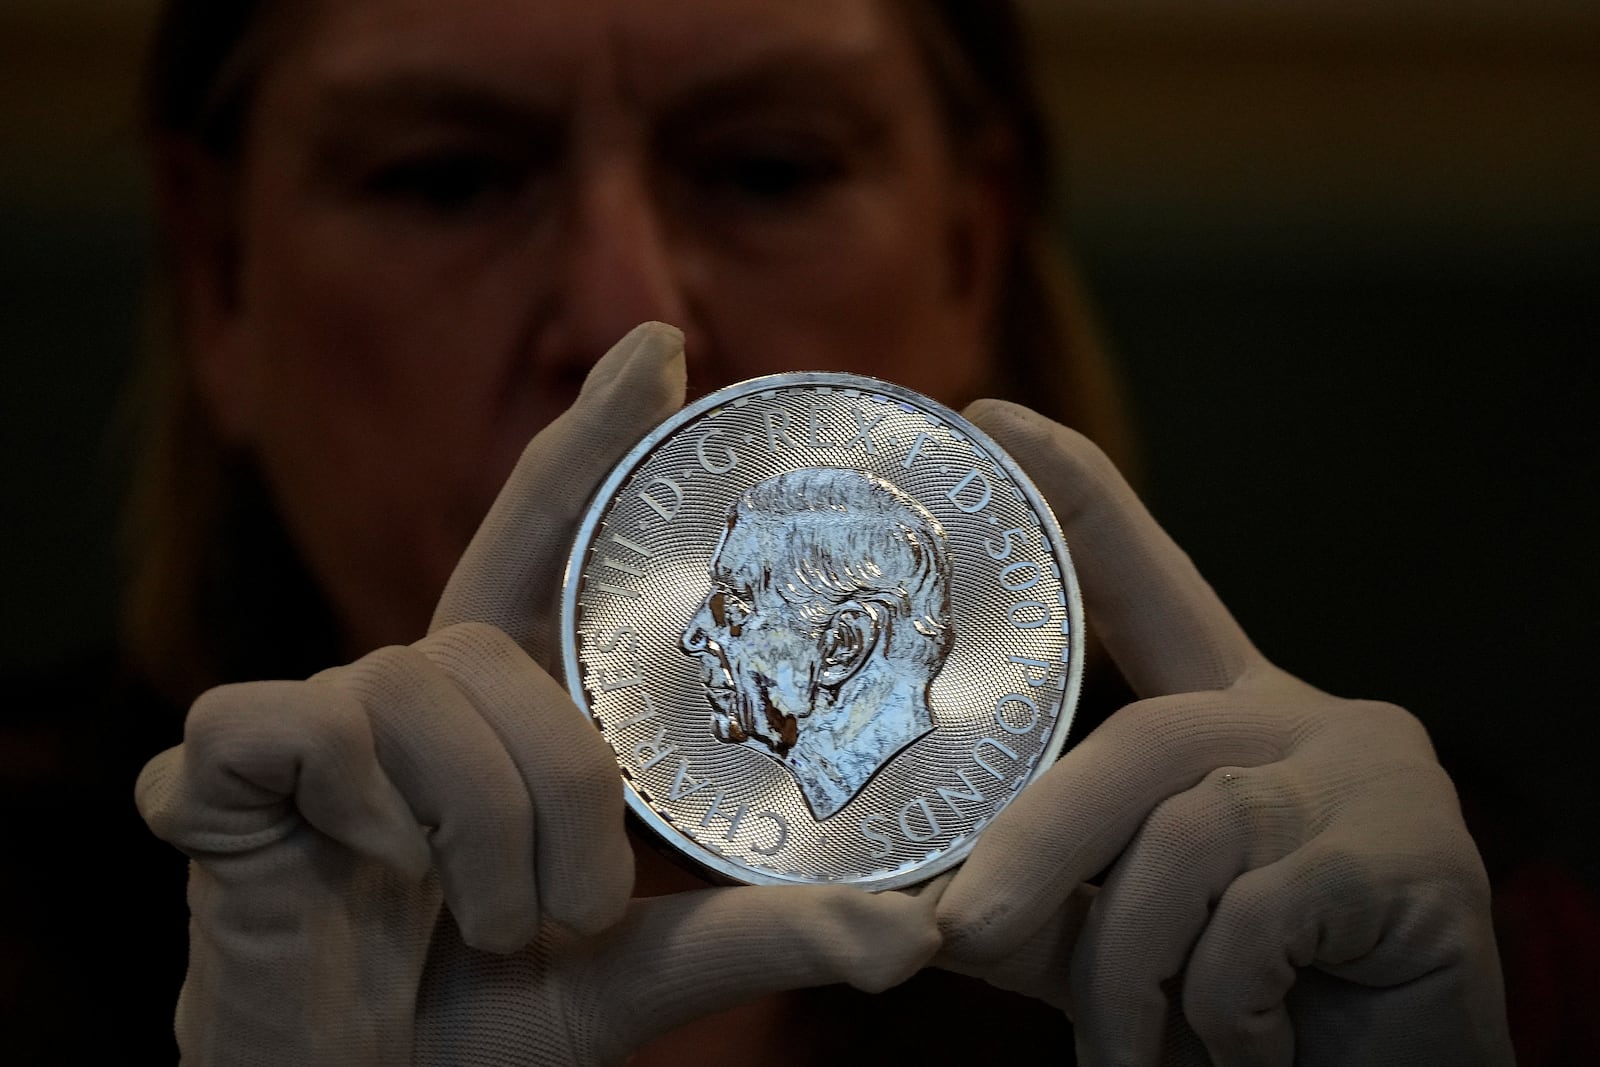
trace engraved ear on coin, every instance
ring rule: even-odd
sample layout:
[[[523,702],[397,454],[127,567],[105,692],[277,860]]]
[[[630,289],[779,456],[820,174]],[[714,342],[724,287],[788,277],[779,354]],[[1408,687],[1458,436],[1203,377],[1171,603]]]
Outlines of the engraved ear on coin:
[[[1082,673],[1082,608],[1066,545],[1053,515],[1022,471],[993,441],[957,414],[903,387],[860,376],[817,372],[780,375],[731,386],[689,405],[643,439],[600,486],[575,538],[563,589],[561,631],[566,685],[614,750],[632,812],[684,856],[727,879],[754,883],[845,882],[879,890],[921,882],[963,859],[983,826],[1057,756],[1070,726]]]

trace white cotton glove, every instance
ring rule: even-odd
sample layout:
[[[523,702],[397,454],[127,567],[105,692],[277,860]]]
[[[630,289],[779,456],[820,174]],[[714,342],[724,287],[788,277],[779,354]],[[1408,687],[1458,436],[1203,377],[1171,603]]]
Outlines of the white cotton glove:
[[[1040,487],[1063,524],[1093,625],[1138,697],[1070,751],[994,820],[944,894],[937,913],[946,945],[937,963],[1055,1003],[1073,1017],[1082,1062],[1091,1066],[1207,1062],[1230,1065],[1509,1064],[1511,1060],[1485,871],[1460,815],[1456,795],[1419,722],[1393,705],[1331,697],[1274,667],[1255,649],[1183,552],[1160,530],[1103,454],[1081,436],[1014,405],[984,400],[966,413],[1014,455]],[[1100,891],[1082,883],[1111,866]]]
[[[632,331],[594,368],[575,406],[532,441],[449,583],[428,636],[411,647],[387,648],[306,681],[231,685],[204,694],[189,713],[184,744],[153,759],[137,784],[140,811],[155,832],[190,855],[191,960],[176,1019],[185,1062],[241,1064],[578,1064],[618,1062],[643,1042],[683,1022],[781,990],[840,981],[877,991],[913,974],[935,951],[934,895],[870,894],[846,887],[734,888],[631,901],[632,857],[624,829],[621,781],[612,754],[547,670],[557,656],[554,616],[564,555],[591,491],[631,444],[683,403],[682,334],[657,323]]]

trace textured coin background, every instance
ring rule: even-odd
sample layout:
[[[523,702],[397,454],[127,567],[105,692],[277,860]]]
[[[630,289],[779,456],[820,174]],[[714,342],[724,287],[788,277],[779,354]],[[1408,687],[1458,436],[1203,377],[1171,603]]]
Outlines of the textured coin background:
[[[1082,673],[1082,606],[1064,540],[1049,508],[1008,456],[961,416],[914,392],[868,377],[818,372],[779,375],[730,386],[687,407],[643,439],[602,484],[575,540],[566,575],[562,625],[566,685],[616,753],[631,808],[669,843],[706,869],[747,884],[850,882],[880,890],[921,882],[962,859],[984,824],[1057,755],[1070,726]],[[844,468],[873,474],[911,495],[944,526],[952,556],[953,646],[929,693],[936,729],[899,752],[837,813],[818,821],[792,773],[772,755],[715,738],[700,662],[679,644],[710,589],[709,570],[731,504],[745,489],[780,473],[805,468]]]

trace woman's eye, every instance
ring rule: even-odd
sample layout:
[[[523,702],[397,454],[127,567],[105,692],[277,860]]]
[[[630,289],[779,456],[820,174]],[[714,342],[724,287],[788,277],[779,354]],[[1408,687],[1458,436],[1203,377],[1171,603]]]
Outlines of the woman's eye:
[[[524,179],[524,168],[515,161],[489,154],[469,152],[442,152],[402,159],[379,168],[364,181],[364,193],[380,201],[420,208],[440,216],[457,216],[498,203],[516,193]]]
[[[702,192],[731,206],[777,207],[798,205],[823,191],[844,174],[845,164],[839,153],[816,147],[788,147],[784,148],[751,148],[707,153],[693,168],[693,177]]]

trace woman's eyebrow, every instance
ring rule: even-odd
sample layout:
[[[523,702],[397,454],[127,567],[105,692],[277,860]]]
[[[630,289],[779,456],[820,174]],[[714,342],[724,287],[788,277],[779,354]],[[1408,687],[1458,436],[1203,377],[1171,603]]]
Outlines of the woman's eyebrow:
[[[520,132],[531,127],[553,127],[558,121],[559,105],[557,101],[546,103],[478,82],[442,73],[399,72],[368,81],[332,82],[319,89],[313,111],[325,128],[363,129],[428,121]]]
[[[369,165],[371,154],[414,136],[442,133],[481,139],[530,156],[558,151],[564,129],[559,110],[473,81],[430,73],[420,74],[404,73],[369,81],[329,83],[317,91],[308,140],[312,172],[334,178]]]
[[[664,102],[659,120],[664,128],[680,128],[764,107],[815,108],[864,119],[879,116],[884,109],[880,70],[856,57],[784,56],[727,72],[684,87]]]

